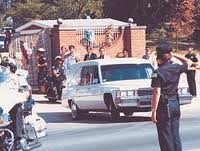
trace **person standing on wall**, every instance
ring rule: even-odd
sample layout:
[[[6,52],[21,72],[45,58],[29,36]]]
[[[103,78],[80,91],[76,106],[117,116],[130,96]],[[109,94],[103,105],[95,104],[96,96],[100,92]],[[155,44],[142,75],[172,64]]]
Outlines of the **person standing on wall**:
[[[186,75],[187,73],[187,79],[189,87],[190,94],[195,97],[197,95],[196,88],[196,84],[195,77],[196,71],[194,70],[187,70]],[[197,62],[198,62],[197,56],[196,55],[193,51],[193,48],[189,47],[188,49],[188,53],[184,56],[189,59],[193,62],[192,68],[193,67],[195,67]]]
[[[157,55],[158,69],[153,72],[152,77],[152,81],[151,85],[153,89],[152,106],[152,116],[151,116],[153,123],[155,123],[157,127],[158,137],[161,151],[181,151],[182,149],[181,141],[179,131],[180,109],[178,94],[178,86],[181,73],[185,72],[192,64],[190,60],[172,53],[172,48],[169,44],[165,43],[157,46],[156,51],[157,51]],[[171,61],[172,55],[184,63],[180,65]]]

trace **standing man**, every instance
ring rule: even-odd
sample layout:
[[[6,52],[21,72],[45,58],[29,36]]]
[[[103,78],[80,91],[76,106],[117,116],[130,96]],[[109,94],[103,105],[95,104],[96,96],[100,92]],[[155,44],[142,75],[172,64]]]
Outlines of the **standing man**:
[[[105,48],[104,47],[100,47],[99,50],[100,57],[99,55],[98,59],[103,59],[110,58],[110,56],[106,54]]]
[[[151,85],[153,89],[152,106],[152,121],[156,124],[157,128],[159,142],[161,151],[181,151],[182,149],[181,141],[179,133],[180,108],[179,104],[178,93],[178,85],[181,73],[185,72],[192,63],[190,60],[180,56],[176,55],[173,56],[180,60],[184,64],[180,65],[172,62],[171,60],[172,54],[171,55],[172,49],[171,45],[165,44],[160,44],[156,49],[157,53],[158,69],[154,71],[153,75],[152,76],[152,81]]]
[[[66,74],[69,74],[71,70],[72,65],[80,61],[80,59],[79,54],[76,54],[75,51],[75,46],[73,45],[69,45],[68,48],[68,52],[69,52],[66,56],[65,54],[63,65],[64,66],[66,71],[65,70]]]
[[[84,61],[91,60],[93,60],[97,59],[97,55],[94,53],[92,53],[92,48],[88,46],[86,48],[87,53],[84,57]]]
[[[187,70],[186,75],[187,73],[187,80],[189,87],[190,94],[195,97],[197,95],[196,90],[196,84],[195,77],[196,71],[194,70]],[[193,52],[193,48],[189,47],[188,52],[185,56],[186,58],[190,59],[193,63],[192,67],[195,67],[197,62],[198,62],[198,60],[195,53]]]
[[[38,79],[37,79],[39,87],[39,91],[43,93],[45,92],[45,79],[47,76],[47,60],[45,54],[45,49],[41,48],[39,48],[38,51],[38,55],[37,60],[38,58],[38,65],[37,63],[38,69]]]
[[[144,54],[142,58],[148,60],[150,59],[150,56],[151,52],[149,47],[146,47],[145,54],[145,56]]]

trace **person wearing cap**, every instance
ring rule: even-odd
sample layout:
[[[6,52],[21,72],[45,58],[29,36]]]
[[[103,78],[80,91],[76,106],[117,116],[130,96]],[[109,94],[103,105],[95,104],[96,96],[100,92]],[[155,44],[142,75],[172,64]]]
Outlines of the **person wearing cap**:
[[[151,102],[152,110],[152,117],[151,115],[152,122],[156,124],[157,128],[159,142],[161,151],[181,151],[182,149],[181,141],[179,133],[180,108],[178,98],[178,86],[179,80],[181,73],[185,72],[192,64],[190,60],[184,57],[180,56],[176,54],[172,54],[172,48],[169,44],[165,43],[157,46],[156,51],[157,51],[157,55],[158,69],[155,70],[152,75],[152,80],[151,85],[153,89],[152,104]],[[178,64],[171,61],[172,56],[176,58],[182,62],[182,65]]]
[[[194,70],[189,70],[186,72],[188,85],[189,87],[189,91],[192,96],[196,97],[197,94],[196,89],[196,84],[195,77],[196,71]],[[197,62],[198,62],[197,56],[196,55],[193,51],[193,49],[194,48],[190,47],[188,49],[188,53],[184,56],[189,59],[193,62],[192,68],[193,67],[195,67]]]
[[[39,48],[37,52],[38,52],[38,58],[37,56],[38,62],[37,66],[38,68],[38,79],[37,79],[39,87],[39,91],[43,93],[45,92],[45,88],[44,83],[45,85],[45,79],[47,75],[47,60],[45,54],[45,49],[41,48]]]
[[[64,75],[64,70],[63,61],[61,56],[57,56],[54,61],[54,64],[52,68],[52,74],[55,86],[56,86],[57,92],[57,96],[59,100],[61,100],[62,92],[62,83],[66,78],[65,73]]]

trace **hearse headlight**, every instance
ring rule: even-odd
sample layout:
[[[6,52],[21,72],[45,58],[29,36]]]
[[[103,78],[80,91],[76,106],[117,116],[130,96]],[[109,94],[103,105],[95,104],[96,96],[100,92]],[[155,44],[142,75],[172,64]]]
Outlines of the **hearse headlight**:
[[[128,91],[124,90],[122,91],[116,91],[116,97],[119,97],[117,98],[122,97],[136,96],[137,95],[137,91],[135,90],[126,90]]]
[[[178,94],[189,94],[189,89],[187,88],[179,88],[178,90]]]

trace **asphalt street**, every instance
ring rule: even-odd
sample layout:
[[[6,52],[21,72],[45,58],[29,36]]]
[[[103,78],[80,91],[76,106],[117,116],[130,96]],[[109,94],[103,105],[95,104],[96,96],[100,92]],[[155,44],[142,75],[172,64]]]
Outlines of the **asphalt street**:
[[[59,102],[54,104],[50,103],[45,99],[43,95],[33,95],[37,102],[35,106],[35,110],[47,123],[47,136],[40,138],[42,145],[40,148],[35,149],[35,151],[160,151],[157,137],[157,133],[155,125],[151,122],[150,117],[150,112],[144,113],[135,113],[132,117],[126,118],[122,116],[120,122],[116,123],[111,123],[109,119],[109,115],[106,113],[95,113],[85,114],[81,119],[77,121],[73,121],[71,117],[71,111],[61,106]],[[198,97],[191,104],[182,106],[181,111],[180,132],[182,141],[183,151],[200,151],[200,98]],[[200,85],[198,79],[198,91]]]
[[[135,113],[133,117],[128,118],[122,117],[120,123],[111,123],[109,119],[109,115],[105,113],[92,113],[83,115],[82,119],[74,122],[71,118],[71,114],[70,110],[62,107],[60,103],[51,104],[42,96],[33,96],[38,100],[35,109],[38,113],[47,123],[47,136],[40,139],[42,146],[35,150],[40,151],[107,151],[159,151],[159,147],[157,139],[157,134],[155,125],[150,121],[150,113]],[[192,104],[183,106],[181,108],[182,114],[180,126],[180,130],[183,146],[183,151],[195,151],[200,150],[200,112],[199,108],[200,104],[200,100],[195,99]]]

